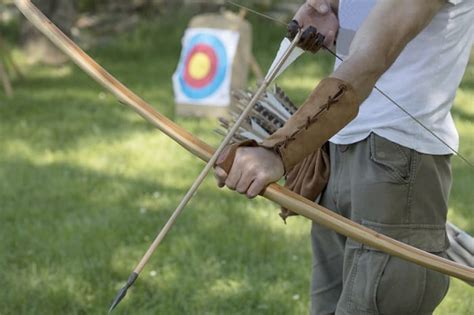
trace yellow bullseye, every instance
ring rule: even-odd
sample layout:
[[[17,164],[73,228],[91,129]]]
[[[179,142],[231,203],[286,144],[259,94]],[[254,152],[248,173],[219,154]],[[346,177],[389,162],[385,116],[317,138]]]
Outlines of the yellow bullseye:
[[[211,68],[211,61],[209,57],[205,54],[200,52],[198,52],[192,56],[189,62],[189,73],[192,78],[198,80],[202,79],[208,75]]]

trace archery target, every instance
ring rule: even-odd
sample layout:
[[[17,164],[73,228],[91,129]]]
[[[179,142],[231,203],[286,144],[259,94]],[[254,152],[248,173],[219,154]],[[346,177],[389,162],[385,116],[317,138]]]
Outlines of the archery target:
[[[230,87],[232,64],[238,41],[238,33],[232,31],[200,28],[187,29],[183,42],[183,49],[178,67],[173,77],[173,82],[176,101],[179,103],[202,105],[216,105],[227,106],[230,102]]]

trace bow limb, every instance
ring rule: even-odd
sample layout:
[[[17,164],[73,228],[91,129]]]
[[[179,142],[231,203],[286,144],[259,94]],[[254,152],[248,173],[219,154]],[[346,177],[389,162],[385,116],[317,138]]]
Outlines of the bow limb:
[[[387,253],[468,282],[474,282],[474,268],[467,267],[416,248],[376,232],[339,215],[276,184],[271,184],[265,191],[262,196],[311,220],[357,241]],[[27,19],[67,55],[83,70],[106,89],[148,121],[193,154],[205,161],[209,160],[214,150],[213,148],[156,111],[153,107],[131,91],[98,64],[65,35],[51,22],[28,0],[15,0],[15,4]]]

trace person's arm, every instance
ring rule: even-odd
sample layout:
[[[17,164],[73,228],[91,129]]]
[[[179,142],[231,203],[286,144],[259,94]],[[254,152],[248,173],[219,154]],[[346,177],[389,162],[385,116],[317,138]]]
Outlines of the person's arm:
[[[386,0],[378,2],[370,14],[356,34],[350,47],[349,55],[331,76],[345,81],[351,84],[359,95],[361,102],[369,96],[376,82],[395,61],[407,44],[422,30],[428,25],[434,16],[441,8],[447,0]]]
[[[285,125],[261,144],[265,147],[244,147],[237,149],[229,175],[221,167],[216,167],[215,175],[219,186],[226,186],[250,197],[254,197],[259,193],[269,184],[276,181],[282,177],[288,161],[283,155],[281,150],[266,144],[270,143],[277,138],[287,139],[291,144],[283,146],[293,162],[304,160],[306,152],[316,149],[331,137],[327,129],[319,128],[316,124],[325,128],[329,126],[333,135],[347,123],[349,119],[339,119],[338,116],[344,116],[344,108],[352,109],[368,97],[378,79],[393,63],[407,44],[424,28],[428,25],[434,16],[441,8],[446,0],[380,0],[376,5],[357,33],[351,45],[349,56],[330,77],[333,81],[326,79],[325,86],[318,86],[298,112],[294,114]],[[331,85],[333,90],[340,84],[334,80],[344,82],[346,92],[333,94],[348,99],[339,101],[337,107],[331,106],[332,110],[326,112],[326,115],[336,115],[332,120],[324,119],[310,119],[320,106],[328,98],[326,94],[330,92],[326,85]],[[310,124],[303,129],[295,128],[295,123],[307,119]],[[331,124],[331,121],[344,122],[339,125]],[[312,144],[295,147],[297,143]],[[295,130],[302,131],[297,134]]]

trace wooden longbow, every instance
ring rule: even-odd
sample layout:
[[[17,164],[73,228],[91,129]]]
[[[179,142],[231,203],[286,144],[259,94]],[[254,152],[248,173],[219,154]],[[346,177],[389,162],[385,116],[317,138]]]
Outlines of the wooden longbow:
[[[335,231],[358,242],[433,270],[470,282],[474,282],[474,269],[424,251],[396,240],[374,231],[340,215],[276,184],[271,184],[265,191],[262,196],[311,220]],[[67,55],[84,71],[107,90],[117,97],[120,101],[133,109],[145,119],[194,155],[205,161],[209,160],[214,150],[211,146],[207,144],[161,114],[141,98],[135,94],[98,64],[55,26],[45,15],[28,0],[15,0],[16,5],[29,21]]]

